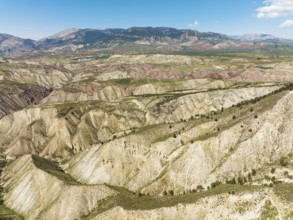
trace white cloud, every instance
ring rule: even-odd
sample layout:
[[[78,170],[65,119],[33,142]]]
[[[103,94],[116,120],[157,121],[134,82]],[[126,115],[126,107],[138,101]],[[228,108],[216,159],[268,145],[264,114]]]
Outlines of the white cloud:
[[[199,26],[199,22],[198,21],[194,21],[193,23],[188,25],[188,27],[196,29],[194,28],[197,28]]]
[[[258,11],[257,16],[259,18],[274,18],[283,17],[288,15],[293,14],[293,0],[264,0],[264,2],[262,2],[266,5],[264,6],[256,9],[257,13]]]
[[[280,23],[280,27],[285,28],[293,27],[293,19],[289,20],[287,20],[281,24]]]

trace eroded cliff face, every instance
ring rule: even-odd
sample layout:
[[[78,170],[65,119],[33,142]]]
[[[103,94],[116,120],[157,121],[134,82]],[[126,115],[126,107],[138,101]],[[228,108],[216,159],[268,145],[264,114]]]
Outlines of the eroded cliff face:
[[[175,127],[167,125],[154,126],[147,130],[143,129],[134,134],[114,140],[103,145],[97,145],[88,150],[78,154],[64,166],[72,176],[80,181],[91,184],[104,183],[126,187],[134,191],[141,191],[145,193],[156,194],[171,190],[177,195],[193,189],[200,185],[207,186],[216,181],[224,182],[233,178],[246,177],[254,169],[260,169],[267,164],[277,163],[281,157],[286,156],[292,151],[292,120],[290,116],[292,111],[293,92],[278,94],[274,97],[270,97],[257,104],[251,113],[251,107],[247,106],[239,110],[233,120],[233,115],[227,114],[220,116],[215,115],[216,121],[214,119],[199,123],[191,121],[179,124]],[[271,106],[266,105],[269,99]]]
[[[39,104],[41,100],[48,96],[52,90],[49,88],[47,88],[32,84],[22,84],[10,82],[6,82],[2,83],[0,79],[0,118],[1,118],[14,112],[22,109],[26,107],[33,106]]]
[[[85,101],[81,98],[77,101],[70,99],[71,103],[66,103],[68,96],[56,96],[60,99],[64,99],[65,103],[57,104],[46,104],[56,94],[52,94],[44,100],[44,104],[39,106],[29,108],[19,111],[7,116],[0,121],[0,134],[3,138],[0,141],[3,150],[8,157],[15,157],[29,153],[35,153],[44,156],[50,156],[63,158],[72,155],[77,152],[83,150],[96,143],[108,142],[116,137],[127,136],[128,133],[140,128],[147,126],[165,123],[177,123],[183,120],[187,120],[196,115],[208,114],[213,111],[215,112],[239,103],[267,95],[280,88],[276,86],[268,87],[231,89],[191,94],[178,94],[146,97],[125,97],[121,96],[122,92],[114,92],[113,88],[106,88],[99,91],[101,99],[100,101],[97,95],[97,100]]]
[[[9,165],[2,175],[3,187],[8,191],[4,196],[4,204],[8,207],[23,215],[27,219],[71,219],[78,218],[89,213],[93,210],[98,202],[106,198],[106,197],[115,195],[115,192],[106,186],[98,185],[93,185],[89,186],[80,184],[66,174],[54,164],[51,162],[36,156],[24,155]]]
[[[24,155],[7,166],[2,175],[1,180],[5,189],[4,200],[4,205],[19,213],[26,219],[144,219],[256,219],[260,218],[265,219],[290,219],[293,213],[291,208],[293,204],[291,195],[284,195],[284,192],[292,194],[292,184],[280,184],[273,188],[267,187],[246,185],[242,186],[236,185],[223,185],[207,191],[189,192],[183,195],[163,196],[154,196],[135,194],[122,188],[116,187],[110,187],[103,185],[86,185],[76,181],[59,167],[55,163],[37,156]]]
[[[292,77],[285,63],[265,64],[260,70],[269,78],[260,82],[243,82],[252,79],[248,72],[237,70],[237,62],[249,62],[242,59],[231,59],[229,64],[223,65],[214,58],[199,58],[169,55],[119,56],[115,55],[103,60],[82,60],[65,58],[59,65],[55,59],[38,61],[32,59],[25,62],[12,61],[0,63],[0,126],[0,148],[1,186],[0,197],[3,201],[0,212],[8,212],[10,216],[19,217],[17,213],[28,219],[260,219],[292,219],[293,171],[293,99],[292,84],[282,82]],[[281,80],[272,69],[288,72]],[[217,70],[216,79],[202,78]],[[245,63],[244,67],[252,70],[259,66]]]

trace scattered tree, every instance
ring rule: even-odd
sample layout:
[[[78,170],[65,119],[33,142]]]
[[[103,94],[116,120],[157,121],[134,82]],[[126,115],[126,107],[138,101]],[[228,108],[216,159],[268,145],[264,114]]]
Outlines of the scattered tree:
[[[286,166],[288,165],[289,161],[287,157],[283,156],[284,157],[281,157],[280,161],[280,165],[285,167]]]
[[[256,170],[254,169],[252,169],[252,176],[255,176],[256,174]]]
[[[205,190],[204,189],[202,185],[198,185],[196,189],[199,191]]]
[[[248,181],[251,182],[252,181],[252,177],[251,173],[248,173]]]
[[[214,188],[222,184],[220,181],[216,181],[212,183],[211,184],[211,188]]]
[[[227,179],[226,184],[236,184],[236,179],[234,178],[230,180],[228,180]]]

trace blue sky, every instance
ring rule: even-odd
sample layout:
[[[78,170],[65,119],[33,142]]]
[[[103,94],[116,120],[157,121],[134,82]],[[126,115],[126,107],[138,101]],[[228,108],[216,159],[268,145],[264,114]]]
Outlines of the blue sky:
[[[39,39],[71,27],[80,28],[126,28],[134,26],[162,26],[173,27],[182,29],[189,28],[196,29],[200,31],[209,31],[222,33],[232,35],[236,35],[248,33],[269,33],[278,36],[293,38],[293,0],[0,0],[0,33],[7,33],[26,38]]]

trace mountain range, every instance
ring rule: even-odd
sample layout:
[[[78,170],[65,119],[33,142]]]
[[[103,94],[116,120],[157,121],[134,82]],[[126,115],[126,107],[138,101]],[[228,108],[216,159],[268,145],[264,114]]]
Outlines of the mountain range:
[[[258,34],[238,36],[229,36],[222,34],[210,32],[200,32],[195,30],[170,28],[166,27],[133,27],[126,29],[121,29],[117,28],[98,30],[100,29],[77,29],[71,28],[40,40],[23,39],[18,37],[6,34],[0,34],[0,56],[7,56],[7,57],[23,55],[23,54],[46,53],[54,54],[78,51],[88,51],[133,52],[161,52],[184,51],[195,51],[226,49],[252,49],[265,47],[274,43],[290,42],[289,40],[285,40],[266,34]]]
[[[248,34],[237,36],[233,36],[231,37],[237,40],[245,41],[256,42],[289,42],[293,40],[291,39],[280,38],[269,34],[259,33],[255,33],[257,34]]]

